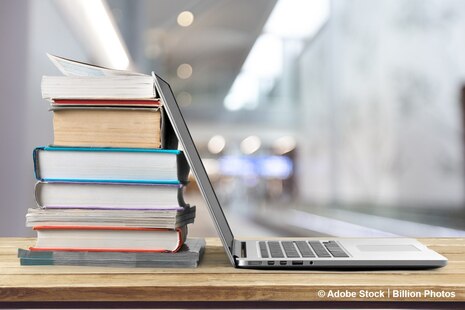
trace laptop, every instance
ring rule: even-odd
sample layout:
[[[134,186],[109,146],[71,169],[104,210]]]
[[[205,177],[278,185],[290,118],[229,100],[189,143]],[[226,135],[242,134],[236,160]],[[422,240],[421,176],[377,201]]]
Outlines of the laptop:
[[[229,260],[233,266],[238,268],[273,269],[413,269],[441,267],[447,265],[447,259],[441,255],[428,248],[415,239],[405,238],[318,238],[285,238],[261,240],[248,239],[243,241],[235,238],[213,188],[175,98],[169,84],[154,74],[155,86],[176,134],[183,147],[187,160],[196,179]]]

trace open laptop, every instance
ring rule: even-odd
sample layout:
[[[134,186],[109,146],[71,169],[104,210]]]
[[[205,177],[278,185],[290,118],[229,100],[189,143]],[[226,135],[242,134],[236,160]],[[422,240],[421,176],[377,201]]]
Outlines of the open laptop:
[[[394,269],[407,268],[411,269],[440,267],[447,265],[447,259],[414,239],[402,238],[356,238],[352,239],[344,238],[299,238],[291,239],[287,238],[263,240],[239,240],[235,239],[215,193],[181,112],[169,84],[159,77],[154,75],[156,88],[179,140],[184,148],[185,155],[208,207],[210,213],[231,264],[235,267],[273,269],[279,268],[300,269],[320,269],[324,268],[341,269]]]

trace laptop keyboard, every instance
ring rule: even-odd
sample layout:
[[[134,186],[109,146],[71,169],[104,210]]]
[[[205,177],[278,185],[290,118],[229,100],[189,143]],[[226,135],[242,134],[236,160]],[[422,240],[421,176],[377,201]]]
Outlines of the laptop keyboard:
[[[334,258],[349,257],[349,256],[339,245],[336,241],[327,241],[323,242],[317,241],[305,241],[260,241],[259,244],[260,253],[262,258],[310,258],[314,257],[323,258],[329,258],[336,257]]]

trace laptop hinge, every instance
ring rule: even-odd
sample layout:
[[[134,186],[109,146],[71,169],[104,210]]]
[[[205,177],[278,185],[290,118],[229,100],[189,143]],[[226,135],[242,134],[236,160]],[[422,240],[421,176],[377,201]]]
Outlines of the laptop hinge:
[[[246,242],[237,240],[234,240],[233,243],[233,248],[232,250],[233,256],[243,258],[247,257]]]

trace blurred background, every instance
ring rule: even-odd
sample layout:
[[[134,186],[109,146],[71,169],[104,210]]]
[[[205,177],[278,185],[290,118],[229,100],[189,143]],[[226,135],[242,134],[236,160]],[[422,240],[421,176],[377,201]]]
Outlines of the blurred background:
[[[42,75],[60,75],[44,54],[49,53],[113,68],[134,70],[146,73],[154,71],[170,82],[235,235],[262,236],[465,236],[464,130],[465,110],[465,2],[458,0],[352,0],[277,0],[135,0],[51,0],[33,1],[0,1],[0,141],[1,145],[0,170],[0,236],[32,236],[32,232],[24,226],[26,209],[34,206],[32,154],[33,147],[52,143],[52,116],[45,101],[41,99],[40,82]],[[193,179],[187,189],[187,201],[198,206],[198,217],[189,234],[199,236],[216,236],[204,202]]]

